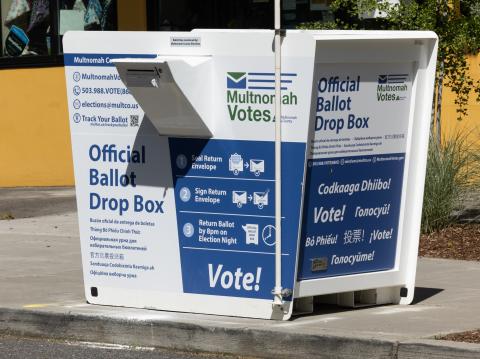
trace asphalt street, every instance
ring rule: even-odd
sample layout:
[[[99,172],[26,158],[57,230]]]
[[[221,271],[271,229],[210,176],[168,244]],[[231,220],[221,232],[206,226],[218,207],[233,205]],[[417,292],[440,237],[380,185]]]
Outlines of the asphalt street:
[[[231,359],[240,357],[206,354],[202,354],[170,351],[151,348],[139,347],[132,347],[121,345],[97,343],[60,341],[9,336],[0,336],[0,359],[24,359],[28,358],[41,359],[87,359],[91,358],[100,359]]]

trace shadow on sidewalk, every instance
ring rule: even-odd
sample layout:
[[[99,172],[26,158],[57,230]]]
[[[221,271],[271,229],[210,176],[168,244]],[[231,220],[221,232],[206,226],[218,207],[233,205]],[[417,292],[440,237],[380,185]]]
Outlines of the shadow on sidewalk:
[[[317,304],[317,302],[314,306],[314,311],[311,313],[307,313],[295,312],[292,321],[299,318],[306,317],[316,315],[323,315],[334,314],[351,311],[353,310],[357,311],[374,307],[384,306],[388,306],[390,304],[372,305],[363,305],[353,308],[347,307],[343,307],[338,305],[332,304]],[[415,305],[420,303],[444,291],[444,289],[437,288],[419,287],[415,287],[415,293],[414,298],[411,305]]]
[[[443,291],[445,290],[443,289],[437,288],[417,287],[416,287],[413,301],[410,305],[414,305],[422,302],[438,294]]]

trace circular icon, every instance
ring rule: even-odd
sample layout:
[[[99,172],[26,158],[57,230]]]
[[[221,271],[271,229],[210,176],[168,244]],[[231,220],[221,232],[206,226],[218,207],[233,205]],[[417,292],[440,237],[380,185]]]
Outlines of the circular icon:
[[[262,238],[264,242],[267,246],[271,246],[275,245],[275,234],[276,230],[274,226],[272,225],[268,225],[264,227],[262,231]]]
[[[188,238],[192,237],[194,234],[194,228],[192,224],[190,223],[186,223],[183,227],[183,234]]]
[[[81,103],[78,99],[73,102],[73,107],[76,109],[80,109],[81,105]]]
[[[340,165],[344,165],[345,161],[344,159],[341,159],[340,163],[342,164]]]
[[[179,194],[180,198],[183,202],[187,202],[189,201],[191,197],[191,193],[189,189],[190,188],[184,187],[183,186],[180,190]]]
[[[310,160],[306,163],[308,163],[308,167],[311,168],[312,166],[312,162],[314,162]]]
[[[178,168],[183,170],[184,169],[187,167],[188,163],[187,157],[183,154],[179,154],[176,159],[176,164]]]
[[[74,86],[73,91],[73,92],[76,96],[80,95],[81,91],[81,90],[80,86],[76,85],[78,86]]]
[[[81,115],[79,113],[75,113],[73,116],[73,119],[75,123],[79,123],[81,120]]]
[[[79,72],[76,72],[73,74],[73,78],[75,82],[76,82],[80,81],[81,77],[80,73]]]

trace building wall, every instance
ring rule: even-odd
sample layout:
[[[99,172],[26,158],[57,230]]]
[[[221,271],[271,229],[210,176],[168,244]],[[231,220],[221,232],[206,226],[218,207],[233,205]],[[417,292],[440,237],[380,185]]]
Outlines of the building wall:
[[[470,143],[474,144],[478,144],[480,139],[480,102],[475,101],[477,96],[474,92],[471,93],[468,108],[468,116],[461,120],[462,121],[457,120],[458,115],[456,112],[456,107],[454,101],[456,96],[449,89],[445,89],[442,104],[442,128],[443,136],[449,137],[459,132],[469,137]],[[474,81],[475,82],[480,80],[480,54],[468,57],[468,61],[470,66],[470,73]]]
[[[61,186],[73,184],[73,174],[65,86],[64,69],[60,67],[48,68],[0,70],[0,186]]]

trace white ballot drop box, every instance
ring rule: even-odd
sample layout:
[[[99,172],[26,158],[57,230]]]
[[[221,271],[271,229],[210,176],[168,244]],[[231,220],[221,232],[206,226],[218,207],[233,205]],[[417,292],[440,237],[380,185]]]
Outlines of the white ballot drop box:
[[[432,32],[349,31],[286,31],[282,40],[281,119],[275,117],[273,30],[197,30],[190,32],[68,32],[64,37],[65,66],[85,290],[88,303],[177,311],[284,320],[289,319],[295,306],[302,311],[312,310],[314,296],[320,301],[348,306],[389,303],[409,304],[413,298],[438,37]],[[283,306],[272,305],[275,282],[275,123],[281,120],[282,271]]]

